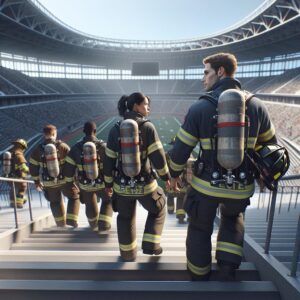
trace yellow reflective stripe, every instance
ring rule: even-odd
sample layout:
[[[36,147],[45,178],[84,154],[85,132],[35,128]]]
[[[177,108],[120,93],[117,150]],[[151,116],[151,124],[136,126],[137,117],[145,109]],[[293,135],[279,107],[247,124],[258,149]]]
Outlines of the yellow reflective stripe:
[[[34,180],[38,180],[39,178],[39,176],[32,176],[30,177]]]
[[[172,170],[177,171],[178,171],[178,172],[183,170],[185,166],[185,164],[180,165],[178,164],[177,164],[170,159],[169,160],[169,165]]]
[[[177,134],[177,136],[181,141],[189,146],[194,147],[195,147],[198,141],[198,139],[184,130],[183,128],[180,128]]]
[[[29,170],[29,169],[26,164],[27,163],[23,163],[19,165],[15,165],[15,169],[18,170],[25,172],[28,172]]]
[[[113,187],[114,192],[115,192],[118,194],[125,196],[143,196],[149,194],[153,192],[157,189],[158,185],[156,180],[153,181],[153,182],[143,187],[144,192],[142,193],[138,193],[133,191],[135,190],[130,188],[132,187],[128,186],[125,186],[125,190],[123,190],[122,191],[121,186],[114,182]]]
[[[281,172],[277,172],[279,173],[275,174],[273,178],[275,179],[273,180],[277,180],[281,175]]]
[[[194,189],[203,194],[211,196],[220,198],[239,199],[244,199],[248,198],[252,196],[254,192],[254,184],[247,185],[242,189],[233,190],[220,187],[215,187],[210,184],[210,182],[201,179],[193,175],[191,185]]]
[[[142,152],[142,158],[145,159],[147,155],[147,151],[145,150],[143,151]]]
[[[270,140],[275,134],[275,129],[272,123],[271,124],[271,125],[270,129],[263,133],[258,136],[258,142],[265,142]]]
[[[104,181],[108,183],[112,183],[113,181],[113,177],[109,176],[104,176]]]
[[[199,139],[201,146],[201,148],[204,150],[211,150],[212,148],[212,139],[210,138],[201,138]]]
[[[88,221],[93,222],[98,220],[98,216],[97,216],[93,218],[88,218]]]
[[[179,209],[177,210],[176,211],[176,215],[185,215],[185,213],[186,213],[184,209]]]
[[[108,223],[111,223],[112,221],[112,217],[102,214],[99,214],[99,219],[98,220],[104,221]]]
[[[79,188],[82,190],[89,192],[93,192],[101,190],[103,190],[105,186],[104,183],[100,183],[100,184],[98,183],[94,185],[90,184],[85,184],[79,183]]]
[[[187,261],[187,266],[190,271],[195,274],[201,276],[205,275],[209,273],[211,269],[211,264],[208,265],[203,267],[199,267],[194,265],[188,260]]]
[[[166,163],[164,167],[160,169],[156,169],[156,170],[160,176],[166,175],[169,171],[167,164]]]
[[[129,244],[119,244],[119,246],[120,250],[125,251],[130,251],[134,250],[137,246],[137,242],[136,239],[133,243]]]
[[[16,203],[19,204],[23,204],[23,203],[25,199],[22,197],[16,197]]]
[[[118,152],[116,152],[106,147],[105,152],[106,155],[111,158],[116,159],[118,156]]]
[[[34,165],[39,166],[40,163],[32,158],[30,158],[29,160],[29,164],[30,163]]]
[[[247,148],[250,149],[254,149],[254,148],[256,144],[257,138],[255,137],[248,137],[247,144]]]
[[[77,167],[79,171],[83,171],[83,166],[81,164],[77,164]]]
[[[239,245],[227,242],[223,242],[219,241],[217,243],[216,251],[222,251],[227,252],[241,256],[243,256],[243,248],[240,246]]]
[[[145,242],[151,242],[149,243],[159,244],[160,242],[161,236],[159,235],[155,235],[147,233],[144,233],[142,241],[143,240]]]
[[[255,149],[253,150],[257,151],[261,149],[262,147],[263,149],[263,145],[259,145],[255,146]]]
[[[154,152],[160,149],[163,149],[163,147],[160,141],[157,141],[153,143],[147,147],[147,151],[148,155],[149,155]]]
[[[65,181],[69,183],[69,182],[73,182],[74,181],[74,177],[69,177],[65,176]]]
[[[76,162],[70,157],[68,155],[65,159],[65,163],[66,162],[72,165],[76,166]]]
[[[65,220],[65,216],[60,216],[62,217],[56,217],[54,218],[56,222],[57,221],[64,221]]]
[[[62,185],[66,183],[65,179],[61,179],[63,180],[51,181],[43,181],[44,186],[47,187],[56,187]]]
[[[67,219],[77,221],[78,219],[78,215],[68,213],[67,215]]]

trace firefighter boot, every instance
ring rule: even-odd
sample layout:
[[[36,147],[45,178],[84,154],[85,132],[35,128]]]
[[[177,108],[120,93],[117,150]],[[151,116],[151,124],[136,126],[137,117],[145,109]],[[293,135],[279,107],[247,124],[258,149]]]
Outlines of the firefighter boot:
[[[218,265],[219,270],[216,276],[216,280],[219,281],[235,281],[235,274],[236,266],[232,264],[228,263],[222,263]]]
[[[147,249],[143,249],[143,253],[149,255],[158,255],[162,254],[163,250],[162,247],[159,247],[159,248],[155,250]]]

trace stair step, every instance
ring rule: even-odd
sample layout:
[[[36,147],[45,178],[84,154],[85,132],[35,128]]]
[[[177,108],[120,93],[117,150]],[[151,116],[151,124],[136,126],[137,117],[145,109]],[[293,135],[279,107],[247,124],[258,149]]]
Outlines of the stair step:
[[[42,298],[44,300],[60,300],[71,299],[73,300],[92,299],[109,297],[110,300],[131,300],[136,299],[151,300],[155,299],[178,300],[186,299],[193,300],[205,299],[216,300],[229,300],[241,298],[244,300],[280,300],[280,294],[272,282],[264,281],[220,282],[196,282],[174,281],[175,282],[163,281],[140,282],[132,281],[109,281],[63,280],[0,280],[0,288],[1,296],[5,299],[10,299],[19,300],[24,299],[39,300]]]
[[[21,280],[25,279],[40,280],[95,280],[101,281],[106,280],[121,280],[150,281],[164,280],[169,281],[180,281],[184,280],[189,281],[190,277],[187,271],[185,262],[180,263],[155,261],[151,262],[120,262],[63,262],[59,263],[53,262],[0,262],[0,279],[16,279]],[[242,263],[241,267],[236,273],[236,277],[238,281],[257,281],[261,279],[254,265],[250,263]],[[217,265],[213,263],[212,268],[212,274],[211,281],[216,278]]]
[[[42,251],[26,250],[22,251],[16,250],[7,250],[3,251],[0,251],[0,260],[10,262],[37,262],[35,261],[44,262],[56,262],[60,263],[63,262],[99,262],[97,263],[106,262],[120,262],[121,260],[119,250],[113,251],[70,251],[66,252],[56,251]],[[159,256],[154,256],[144,255],[142,251],[138,251],[137,256],[136,262],[152,262],[173,263],[179,262],[186,263],[186,256],[185,251],[173,251],[166,254],[165,252]],[[213,263],[215,260],[213,257]]]
[[[66,251],[73,250],[101,251],[102,250],[111,251],[119,249],[119,245],[117,241],[113,243],[57,243],[50,243],[46,242],[40,243],[19,243],[11,245],[11,250],[51,250],[49,249],[56,250]],[[174,243],[172,244],[168,243],[165,245],[162,243],[164,250],[169,251],[185,251],[186,247],[185,248],[185,243]]]

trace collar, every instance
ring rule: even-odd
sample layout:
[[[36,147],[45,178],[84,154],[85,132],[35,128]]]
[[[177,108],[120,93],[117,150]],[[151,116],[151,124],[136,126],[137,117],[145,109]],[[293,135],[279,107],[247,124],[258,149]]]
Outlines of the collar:
[[[131,119],[135,120],[138,124],[145,121],[146,120],[147,120],[144,116],[137,112],[133,111],[126,111],[124,114],[124,120],[129,119]]]
[[[206,93],[216,99],[218,99],[221,93],[226,90],[230,89],[234,89],[241,90],[241,85],[240,83],[237,79],[229,77],[224,77],[226,78],[221,79],[215,83],[211,89]]]

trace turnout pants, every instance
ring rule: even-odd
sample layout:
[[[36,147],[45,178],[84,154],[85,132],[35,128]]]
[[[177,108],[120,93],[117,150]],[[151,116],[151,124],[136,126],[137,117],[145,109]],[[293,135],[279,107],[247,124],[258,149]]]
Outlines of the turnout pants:
[[[89,191],[81,189],[80,194],[81,202],[86,205],[86,214],[90,227],[94,229],[98,226],[98,230],[101,231],[109,230],[111,228],[112,216],[113,212],[112,207],[111,200],[106,194],[104,190],[94,191]],[[99,214],[98,202],[98,198],[102,199],[100,210]]]
[[[203,280],[208,279],[211,269],[211,253],[212,249],[211,238],[215,216],[219,206],[221,216],[216,248],[216,259],[219,264],[230,264],[234,268],[238,268],[241,262],[243,254],[244,223],[243,212],[250,203],[249,199],[238,200],[234,199],[230,199],[216,198],[201,194],[191,188],[188,193],[186,201],[184,206],[190,220],[188,228],[186,244],[187,268],[193,280]]]
[[[23,208],[23,204],[26,202],[26,198],[25,196],[27,189],[27,183],[20,182],[16,182],[14,183],[15,187],[15,191],[16,201],[17,208]],[[9,183],[10,189],[10,207],[14,207],[15,205],[13,191],[13,183]]]
[[[57,186],[55,187],[45,187],[44,189],[44,193],[45,197],[50,203],[50,207],[57,226],[61,227],[65,226],[66,223],[65,218],[65,209],[63,199],[62,191],[63,187],[61,186]]]
[[[78,227],[78,216],[80,207],[79,192],[79,188],[73,183],[67,183],[63,186],[62,191],[64,196],[68,198],[67,212],[66,219],[66,224],[71,226],[75,228]]]
[[[141,204],[148,212],[148,214],[144,230],[142,245],[142,250],[158,250],[160,247],[160,240],[165,218],[165,210],[166,198],[162,188],[158,187],[156,191],[151,194],[143,196],[122,196],[118,194],[114,194],[112,199],[114,211],[118,212],[117,223],[119,245],[121,257],[125,260],[135,260],[137,252],[136,229],[136,201],[138,200]]]
[[[186,215],[185,211],[183,207],[184,206],[185,194],[186,196],[185,191],[184,192],[176,193],[168,193],[167,198],[167,209],[169,214],[173,214],[175,210],[175,197],[176,199],[176,218],[183,221]]]

